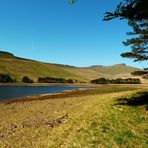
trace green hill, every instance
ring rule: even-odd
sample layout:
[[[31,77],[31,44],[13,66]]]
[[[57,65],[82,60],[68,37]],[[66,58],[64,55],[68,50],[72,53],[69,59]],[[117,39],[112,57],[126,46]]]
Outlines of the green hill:
[[[101,77],[109,78],[113,78],[124,77],[122,78],[132,77],[131,72],[136,71],[134,70],[139,70],[139,69],[134,67],[128,66],[124,64],[115,64],[117,65],[107,66],[102,66],[98,65],[97,67],[97,65],[88,67],[78,68],[69,69],[68,68],[69,72],[77,73],[79,76],[84,77],[88,79],[98,78]]]
[[[131,67],[124,64],[119,64],[111,66],[101,66],[81,67],[83,68],[66,65],[58,64],[52,64],[35,61],[21,58],[19,58],[10,53],[6,52],[0,51],[0,74],[8,74],[19,81],[21,81],[21,80],[23,76],[27,76],[31,78],[35,81],[36,81],[38,77],[48,76],[49,77],[61,77],[66,79],[70,78],[81,81],[87,81],[94,78],[103,77],[111,78],[118,77],[127,77],[131,76],[130,73],[136,70],[137,70],[137,68]]]
[[[97,72],[101,75],[101,74],[105,74],[112,77],[112,76],[116,76],[121,75],[122,76],[123,75],[127,75],[131,73],[132,71],[139,70],[139,69],[134,67],[128,66],[127,66],[124,64],[115,64],[117,65],[107,66],[97,66],[91,67],[89,68]]]
[[[0,51],[0,59],[15,59],[16,57],[12,54],[8,52]]]

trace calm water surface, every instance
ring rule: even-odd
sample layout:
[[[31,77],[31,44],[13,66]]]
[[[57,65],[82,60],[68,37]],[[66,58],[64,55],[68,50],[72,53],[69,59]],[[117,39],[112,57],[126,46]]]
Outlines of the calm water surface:
[[[20,98],[28,96],[43,94],[53,93],[65,90],[74,90],[80,88],[84,88],[86,87],[82,87],[68,86],[0,86],[0,100],[8,100],[13,99]]]

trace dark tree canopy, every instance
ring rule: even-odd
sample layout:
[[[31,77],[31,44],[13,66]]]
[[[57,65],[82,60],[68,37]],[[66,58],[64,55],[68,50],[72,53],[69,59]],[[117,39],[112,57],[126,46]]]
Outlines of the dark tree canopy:
[[[141,84],[141,83],[140,79],[136,78],[128,78],[124,79],[120,78],[114,79],[99,78],[97,79],[91,80],[91,83],[98,84]]]
[[[11,76],[10,76],[6,74],[0,74],[0,82],[4,82],[2,83],[7,82],[15,82],[17,80],[12,79]]]
[[[25,75],[22,79],[22,82],[27,83],[33,83],[33,80],[26,76]]]
[[[122,57],[133,58],[135,62],[136,61],[144,61],[148,60],[148,45],[147,47],[148,41],[148,0],[124,0],[124,1],[119,3],[115,11],[113,12],[106,12],[104,19],[106,21],[116,18],[122,19],[126,19],[128,20],[128,24],[133,28],[133,32],[129,32],[126,34],[130,35],[134,36],[133,37],[123,42],[123,44],[126,46],[130,46],[132,51],[121,54]]]
[[[124,19],[139,21],[141,21],[145,19],[148,19],[148,1],[146,0],[121,0],[123,1],[119,3],[116,9],[113,13],[111,12],[106,12],[106,14],[104,18],[104,20],[110,20],[115,18]]]

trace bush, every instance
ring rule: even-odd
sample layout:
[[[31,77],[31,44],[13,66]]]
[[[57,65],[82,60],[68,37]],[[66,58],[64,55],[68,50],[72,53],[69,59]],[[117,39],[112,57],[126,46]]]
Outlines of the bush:
[[[63,78],[59,78],[47,77],[39,77],[38,80],[39,83],[65,83],[67,81]]]
[[[110,79],[101,78],[97,79],[91,80],[91,83],[98,84],[108,84],[106,83],[113,84],[141,84],[141,83],[140,79],[136,78],[130,78],[124,79],[120,78],[114,79]]]
[[[47,77],[39,77],[38,80],[39,83],[73,83],[75,82],[71,79],[65,80],[67,79],[61,78]]]
[[[66,80],[67,83],[73,83],[75,82],[71,79]]]
[[[33,80],[26,76],[25,75],[22,79],[22,82],[27,83],[33,83]]]
[[[4,82],[2,83],[9,82],[13,82],[17,80],[14,80],[11,78],[12,77],[6,74],[0,74],[0,82]]]
[[[148,74],[148,70],[143,71],[143,70],[139,71],[135,71],[131,73],[132,75],[137,76],[141,76],[147,74]]]
[[[100,79],[95,79],[91,81],[91,83],[100,84],[107,84],[108,83],[107,79],[103,78],[98,78]]]

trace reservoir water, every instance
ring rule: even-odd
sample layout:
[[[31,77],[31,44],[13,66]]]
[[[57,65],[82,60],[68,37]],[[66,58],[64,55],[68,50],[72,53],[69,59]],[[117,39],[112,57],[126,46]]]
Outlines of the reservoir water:
[[[86,88],[84,87],[68,86],[0,86],[0,100],[7,100],[16,99],[28,96],[43,94],[46,94],[53,93],[65,90],[73,90],[81,88]]]

